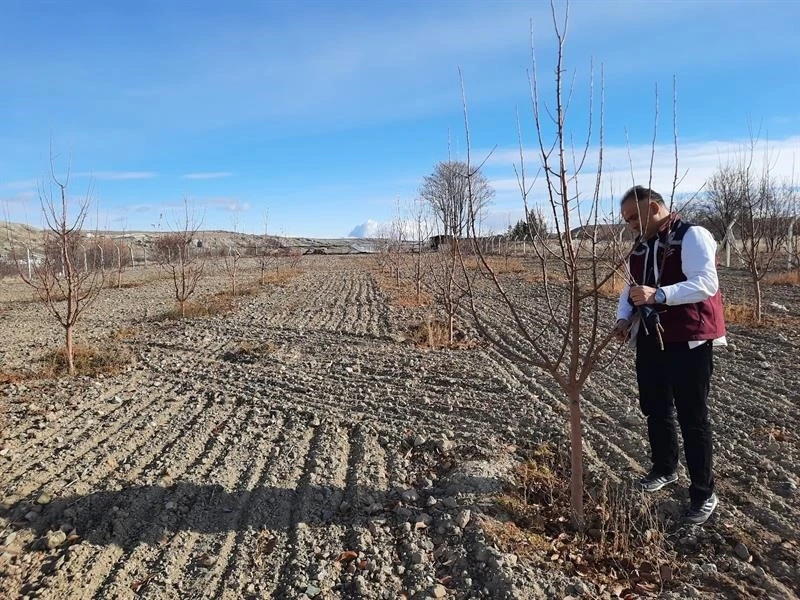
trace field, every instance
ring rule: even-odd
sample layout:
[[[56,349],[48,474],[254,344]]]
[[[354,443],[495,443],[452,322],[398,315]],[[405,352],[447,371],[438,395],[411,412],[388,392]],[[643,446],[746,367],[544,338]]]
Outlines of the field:
[[[768,285],[764,304],[775,322],[762,328],[729,327],[730,346],[717,352],[711,402],[720,508],[706,527],[684,527],[675,518],[687,497],[685,472],[679,486],[656,493],[654,508],[663,522],[663,555],[675,569],[654,581],[643,564],[621,565],[594,578],[561,551],[565,538],[544,535],[538,551],[496,533],[507,518],[497,501],[518,482],[519,467],[542,442],[558,444],[565,438],[566,399],[542,373],[519,367],[480,342],[452,349],[420,348],[408,342],[409,328],[424,311],[391,304],[369,257],[305,257],[301,272],[236,299],[232,311],[178,322],[160,317],[172,307],[168,282],[156,270],[128,270],[124,275],[130,287],[106,289],[78,332],[78,342],[132,357],[114,373],[70,379],[31,376],[49,366],[47,356],[61,344],[61,332],[40,303],[19,283],[5,279],[0,290],[0,390],[0,597],[57,598],[611,598],[615,597],[792,598],[800,594],[800,444],[799,294],[797,286]],[[649,466],[645,425],[638,411],[632,358],[626,351],[593,377],[584,397],[586,463],[591,484],[630,482]],[[721,283],[731,299],[745,298],[743,274],[724,270]],[[220,273],[202,282],[204,296],[225,290],[228,281]],[[532,319],[542,310],[534,290],[522,289]],[[613,322],[613,302],[608,303],[608,325]]]

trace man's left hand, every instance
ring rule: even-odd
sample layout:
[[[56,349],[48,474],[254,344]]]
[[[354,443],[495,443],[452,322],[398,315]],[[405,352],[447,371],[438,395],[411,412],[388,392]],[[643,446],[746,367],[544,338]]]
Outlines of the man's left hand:
[[[631,286],[629,295],[631,300],[635,306],[639,306],[647,304],[655,304],[655,296],[656,288],[645,286]]]

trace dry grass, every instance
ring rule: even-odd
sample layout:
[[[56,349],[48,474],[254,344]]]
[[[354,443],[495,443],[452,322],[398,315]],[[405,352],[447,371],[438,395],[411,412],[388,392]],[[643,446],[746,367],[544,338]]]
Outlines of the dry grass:
[[[271,284],[280,286],[284,286],[293,279],[303,274],[303,270],[298,268],[289,268],[276,272],[271,272],[265,273],[264,277],[259,279],[259,284],[264,285]]]
[[[379,287],[384,294],[391,305],[401,308],[413,308],[430,306],[434,300],[428,292],[421,290],[418,298],[414,283],[402,278],[398,286],[397,279],[378,272],[373,272],[373,275]]]
[[[734,304],[726,303],[724,306],[724,317],[727,324],[733,324],[751,327],[758,326],[755,316],[755,311],[753,306],[748,304]]]
[[[239,343],[237,347],[232,350],[226,352],[222,355],[222,359],[232,362],[249,363],[254,362],[257,358],[274,352],[276,348],[272,342],[268,341],[260,342],[244,341]]]
[[[179,320],[183,318],[199,318],[224,315],[231,313],[235,307],[233,302],[229,295],[223,293],[222,295],[217,295],[205,298],[196,302],[191,302],[187,301],[184,305],[184,309],[183,314],[180,307],[177,303],[173,308],[157,315],[153,317],[153,321],[158,322],[168,320]]]
[[[114,331],[110,335],[111,339],[122,341],[134,338],[139,333],[140,329],[139,327],[131,326],[127,326]]]
[[[119,373],[132,362],[133,356],[131,351],[128,347],[118,344],[107,343],[97,346],[90,346],[77,344],[74,346],[73,359],[76,371],[76,375],[95,376],[100,374],[111,375]],[[57,377],[68,373],[68,364],[66,350],[63,346],[48,355],[43,360],[45,366],[39,376],[47,378]]]
[[[762,314],[762,319],[759,324],[755,317],[755,311],[753,306],[749,304],[730,304],[726,303],[724,306],[724,312],[726,324],[733,324],[750,328],[767,327],[800,327],[800,318],[791,315],[781,314],[771,314],[765,311],[770,309],[769,305],[765,305]]]
[[[638,593],[647,593],[673,578],[680,567],[668,549],[666,537],[651,500],[629,486],[613,486],[604,482],[596,488],[594,496],[585,498],[586,526],[583,530],[574,529],[570,523],[570,499],[567,451],[559,452],[551,446],[543,445],[533,449],[526,461],[518,466],[516,472],[517,484],[495,499],[493,514],[481,523],[485,531],[504,551],[517,553],[552,565],[560,571],[586,577],[597,583]]]
[[[0,385],[18,383],[27,379],[31,379],[31,375],[32,374],[16,370],[5,372],[0,372]]]
[[[784,285],[800,285],[800,270],[788,271],[777,273],[770,273],[764,276],[763,283],[767,285],[773,285],[777,284]]]
[[[431,317],[429,317],[422,321],[411,325],[408,330],[409,339],[415,346],[424,348],[433,349],[453,347],[453,345],[450,341],[448,327],[445,322]]]
[[[615,277],[604,282],[597,290],[597,294],[603,297],[615,299],[619,297],[627,282],[621,277]]]

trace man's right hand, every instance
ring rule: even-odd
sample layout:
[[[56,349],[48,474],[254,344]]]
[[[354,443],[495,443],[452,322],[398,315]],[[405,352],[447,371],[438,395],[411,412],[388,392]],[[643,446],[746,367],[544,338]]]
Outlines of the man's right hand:
[[[612,335],[618,340],[623,342],[629,339],[630,335],[631,323],[632,323],[630,319],[619,319],[616,323],[612,331]]]

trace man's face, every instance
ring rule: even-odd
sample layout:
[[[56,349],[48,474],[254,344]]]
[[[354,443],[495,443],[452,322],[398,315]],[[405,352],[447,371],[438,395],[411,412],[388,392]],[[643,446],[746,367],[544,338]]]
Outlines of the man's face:
[[[631,199],[623,204],[621,208],[621,215],[623,220],[636,235],[641,235],[644,227],[644,233],[653,228],[652,227],[653,216],[655,211],[652,208],[653,203],[643,200],[639,201],[637,206],[636,200]]]

